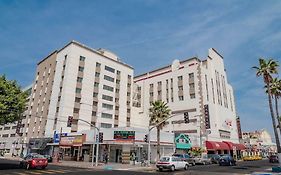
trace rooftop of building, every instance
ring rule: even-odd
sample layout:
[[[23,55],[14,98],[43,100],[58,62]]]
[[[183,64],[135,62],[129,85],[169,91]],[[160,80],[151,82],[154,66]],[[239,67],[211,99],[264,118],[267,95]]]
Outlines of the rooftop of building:
[[[106,49],[100,48],[96,50],[77,41],[73,40],[72,40],[60,49],[54,51],[37,63],[37,65],[38,65],[48,58],[52,55],[61,51],[65,48],[72,44],[73,44],[80,47],[90,51],[94,53],[104,57],[105,58],[127,67],[131,69],[135,69],[133,67],[125,63],[121,62],[120,58],[117,55],[110,51]]]

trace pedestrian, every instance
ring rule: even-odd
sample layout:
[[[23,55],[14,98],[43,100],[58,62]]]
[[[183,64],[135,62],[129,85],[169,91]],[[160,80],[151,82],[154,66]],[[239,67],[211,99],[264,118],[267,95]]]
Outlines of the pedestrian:
[[[106,152],[104,156],[105,162],[106,165],[108,162],[108,154]]]

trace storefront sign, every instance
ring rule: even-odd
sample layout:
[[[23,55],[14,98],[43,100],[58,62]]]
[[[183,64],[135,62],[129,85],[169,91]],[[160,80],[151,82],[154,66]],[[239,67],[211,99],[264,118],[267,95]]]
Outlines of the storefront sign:
[[[83,142],[84,142],[86,137],[85,136],[87,135],[77,135],[73,136],[62,136],[60,142],[60,146],[82,146]]]
[[[56,132],[55,130],[53,139],[54,143],[59,143],[60,139],[60,135],[65,136],[67,136],[67,133],[56,133]]]
[[[114,131],[114,139],[119,140],[134,140],[135,138],[135,131]]]
[[[205,123],[205,127],[206,129],[210,129],[210,121],[209,110],[209,106],[208,105],[204,105],[204,111]]]
[[[184,134],[178,134],[180,135],[176,136],[175,140],[176,148],[179,149],[190,149],[191,147],[191,142],[188,136]]]

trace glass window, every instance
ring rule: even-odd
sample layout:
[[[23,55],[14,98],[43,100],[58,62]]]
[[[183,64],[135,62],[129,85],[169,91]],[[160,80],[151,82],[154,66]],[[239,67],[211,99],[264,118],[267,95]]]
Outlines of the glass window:
[[[76,93],[81,93],[81,88],[76,88]]]
[[[96,67],[100,67],[101,65],[101,64],[97,62],[96,65]]]
[[[100,73],[99,72],[95,72],[95,77],[99,77],[100,75]]]
[[[113,92],[114,90],[114,88],[110,86],[104,85],[103,84],[103,89]]]
[[[84,67],[79,66],[78,71],[83,72],[84,71]]]
[[[182,80],[184,78],[182,76],[178,76],[178,80]]]
[[[112,126],[112,124],[105,123],[101,123],[101,128],[111,128]]]
[[[81,99],[82,98],[76,97],[75,98],[75,102],[80,103]]]
[[[103,113],[101,115],[102,118],[105,118],[112,119],[112,115],[113,114]]]
[[[85,57],[84,56],[80,56],[80,61],[85,61]]]
[[[94,87],[98,87],[99,85],[99,83],[98,82],[94,82]]]
[[[194,73],[189,73],[189,78],[192,79],[194,78]]]
[[[104,103],[102,103],[102,107],[108,109],[112,110],[113,109],[113,105],[108,104]]]
[[[195,98],[195,94],[190,94],[190,98],[193,99]]]
[[[102,99],[109,101],[113,101],[113,97],[105,95],[102,95]]]
[[[114,82],[114,78],[110,77],[111,76],[104,75],[104,79],[109,81]]]
[[[93,93],[93,97],[97,97],[98,95],[98,93],[94,92]]]
[[[82,82],[83,78],[79,77],[77,77],[77,82],[83,83]]]
[[[115,73],[115,69],[112,68],[108,66],[105,66],[105,70],[109,71],[110,72]]]
[[[121,73],[118,69],[117,71],[117,75],[120,75]]]

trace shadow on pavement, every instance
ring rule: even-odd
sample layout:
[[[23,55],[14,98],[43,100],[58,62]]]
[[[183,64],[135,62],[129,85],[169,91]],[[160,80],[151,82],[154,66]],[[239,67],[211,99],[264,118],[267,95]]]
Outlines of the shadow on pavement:
[[[0,163],[0,170],[15,169],[20,169],[19,164],[7,163]]]

